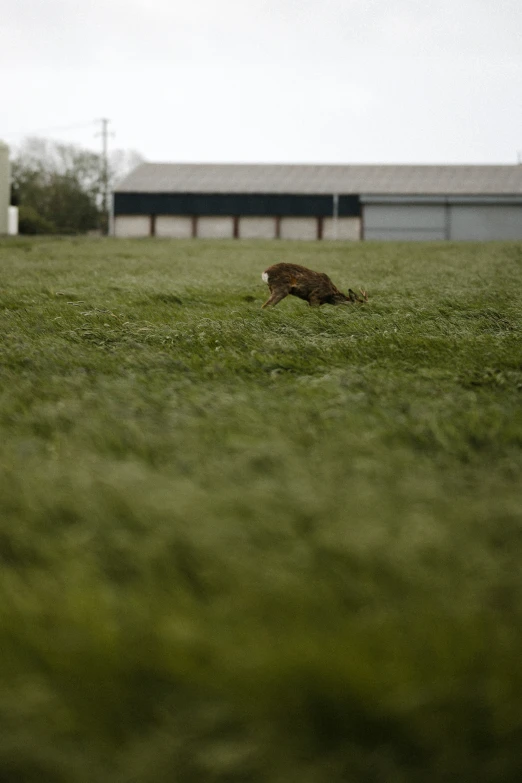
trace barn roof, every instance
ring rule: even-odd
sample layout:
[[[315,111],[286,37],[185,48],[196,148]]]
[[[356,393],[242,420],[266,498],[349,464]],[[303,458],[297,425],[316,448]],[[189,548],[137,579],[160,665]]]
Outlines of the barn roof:
[[[327,165],[267,164],[224,164],[142,163],[120,182],[114,192],[153,193],[265,193],[308,194],[428,195],[509,195],[522,194],[522,165]]]

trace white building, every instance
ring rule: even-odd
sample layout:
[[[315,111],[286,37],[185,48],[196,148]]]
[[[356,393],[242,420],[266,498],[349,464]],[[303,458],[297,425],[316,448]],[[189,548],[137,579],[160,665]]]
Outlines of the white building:
[[[247,238],[321,240],[522,240],[522,165],[308,165],[142,163],[120,183],[114,193],[114,235],[122,237],[150,236],[186,238]]]
[[[8,215],[10,200],[10,174],[9,149],[7,145],[0,140],[0,235],[7,234],[9,229],[9,220]]]

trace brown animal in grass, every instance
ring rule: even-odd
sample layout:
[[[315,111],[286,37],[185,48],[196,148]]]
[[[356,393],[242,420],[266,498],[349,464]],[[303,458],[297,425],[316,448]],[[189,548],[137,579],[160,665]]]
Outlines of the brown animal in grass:
[[[287,296],[292,295],[300,298],[308,302],[310,306],[320,306],[324,304],[343,305],[368,301],[367,292],[360,288],[361,297],[350,288],[347,295],[339,291],[328,276],[324,273],[316,272],[299,265],[287,263],[278,263],[266,269],[262,274],[262,280],[267,283],[271,294],[269,298],[261,307],[274,306]]]

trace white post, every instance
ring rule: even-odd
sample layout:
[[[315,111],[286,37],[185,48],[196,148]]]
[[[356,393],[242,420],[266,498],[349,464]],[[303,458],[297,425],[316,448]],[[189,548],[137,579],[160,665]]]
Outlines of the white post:
[[[338,239],[338,225],[339,203],[339,194],[333,194],[333,239],[336,240]]]
[[[8,206],[8,235],[14,236],[18,234],[18,206]]]

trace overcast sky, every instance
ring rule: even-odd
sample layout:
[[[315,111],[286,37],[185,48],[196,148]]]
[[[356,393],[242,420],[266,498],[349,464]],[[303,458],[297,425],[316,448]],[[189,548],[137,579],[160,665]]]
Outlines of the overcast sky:
[[[0,137],[14,145],[30,134],[53,138],[98,149],[96,118],[109,117],[112,147],[137,150],[150,161],[211,162],[470,163],[515,163],[522,154],[522,0],[0,0]]]

